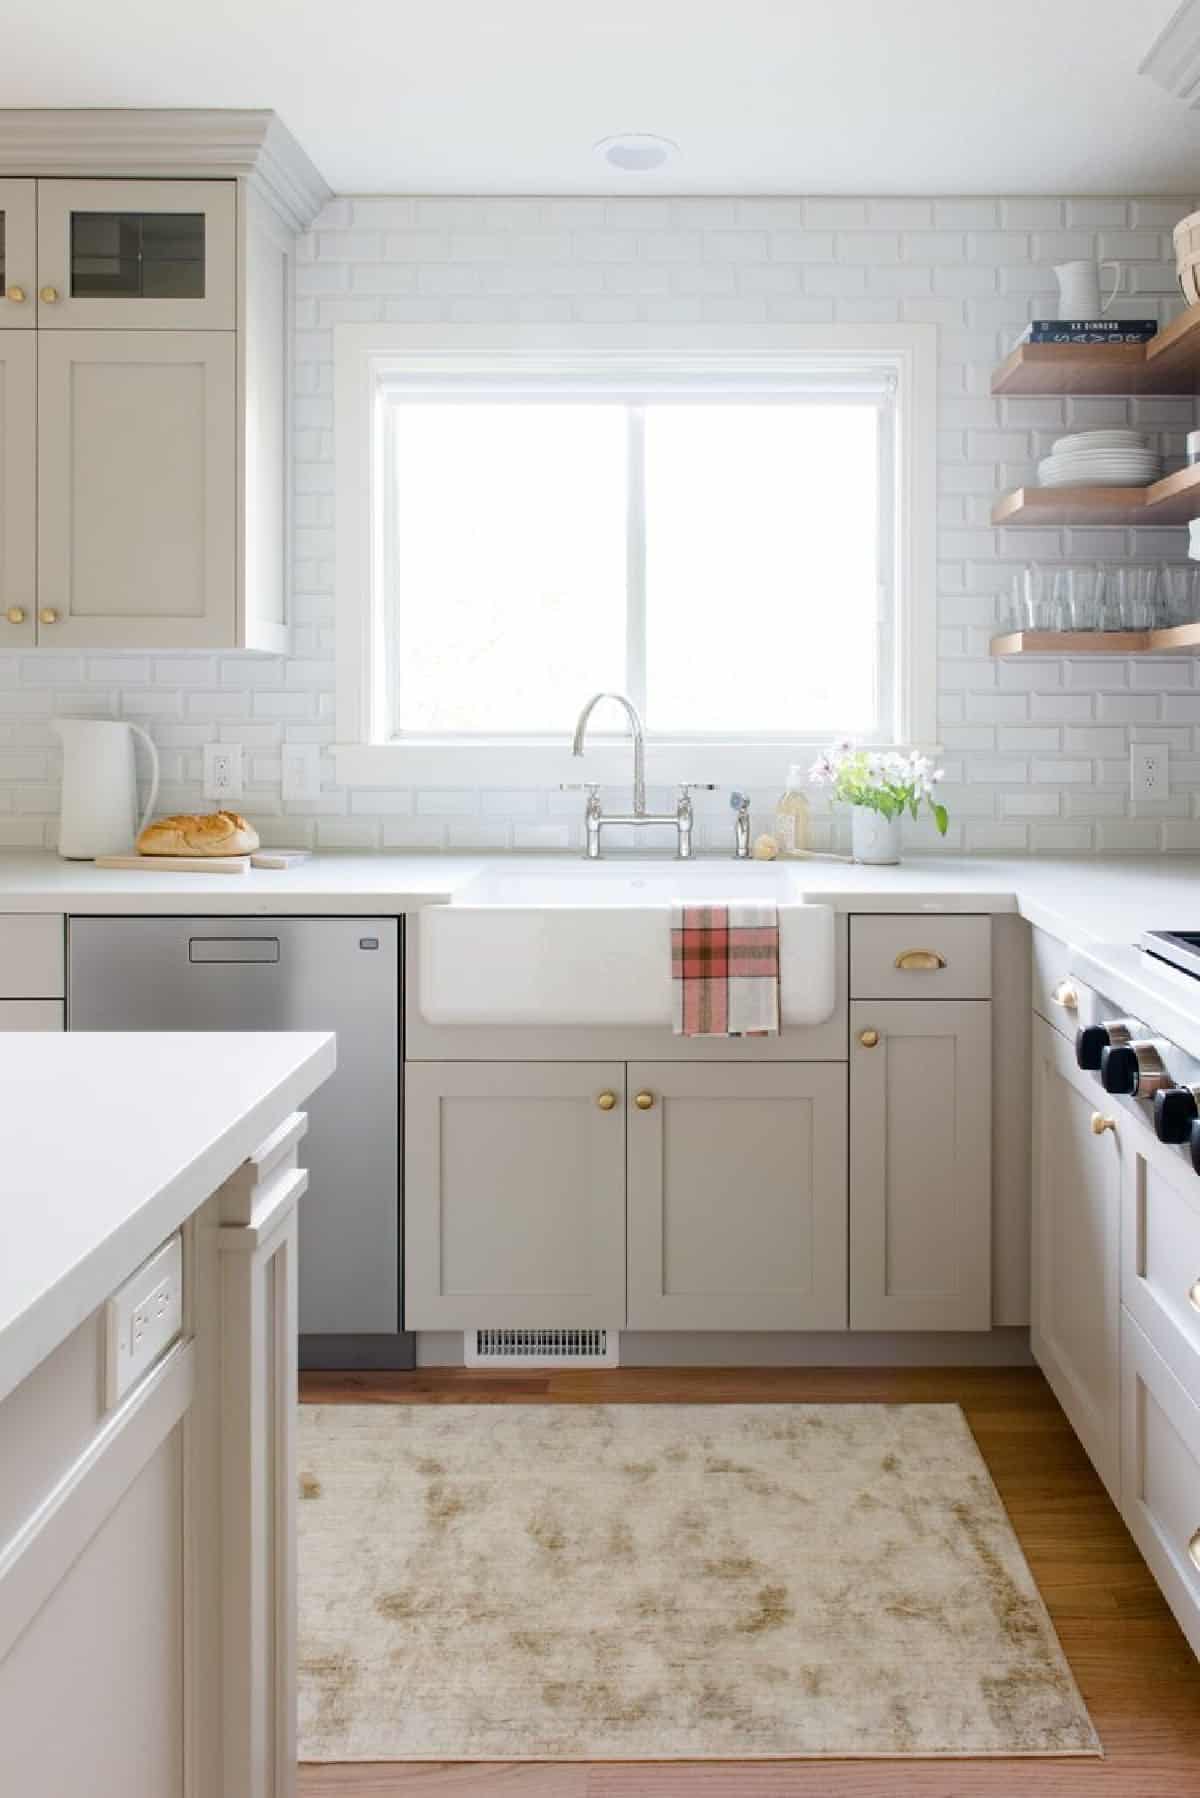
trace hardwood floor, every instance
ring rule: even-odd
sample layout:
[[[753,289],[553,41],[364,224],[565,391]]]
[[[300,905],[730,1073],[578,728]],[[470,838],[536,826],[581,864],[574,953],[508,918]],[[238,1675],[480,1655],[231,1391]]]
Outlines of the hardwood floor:
[[[1039,1584],[1105,1749],[1105,1760],[1028,1760],[519,1765],[371,1765],[301,1767],[301,1798],[681,1798],[913,1798],[1196,1798],[1200,1791],[1200,1668],[1042,1376],[1034,1370],[777,1369],[695,1370],[623,1369],[614,1371],[511,1375],[450,1370],[403,1375],[305,1374],[301,1383],[302,1401],[396,1404],[957,1401],[966,1414]]]

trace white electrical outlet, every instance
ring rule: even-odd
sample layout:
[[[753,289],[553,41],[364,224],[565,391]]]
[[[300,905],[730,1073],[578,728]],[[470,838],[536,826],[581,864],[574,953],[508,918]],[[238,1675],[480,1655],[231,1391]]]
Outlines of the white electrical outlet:
[[[203,791],[206,798],[219,801],[241,798],[243,791],[243,760],[241,743],[208,743],[203,746]]]
[[[181,1242],[178,1234],[147,1260],[107,1302],[106,1398],[111,1407],[141,1378],[180,1334],[182,1323],[182,1261]]]
[[[288,742],[283,745],[281,755],[282,777],[282,799],[296,801],[316,800],[320,794],[320,774],[319,747],[316,743]]]
[[[1130,780],[1131,796],[1134,801],[1152,802],[1167,799],[1169,791],[1168,747],[1164,744],[1134,743],[1130,747]]]

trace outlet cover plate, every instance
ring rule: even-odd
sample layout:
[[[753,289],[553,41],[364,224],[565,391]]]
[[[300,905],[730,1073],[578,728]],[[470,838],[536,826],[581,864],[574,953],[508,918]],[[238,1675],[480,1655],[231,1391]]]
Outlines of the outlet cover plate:
[[[205,798],[219,802],[241,798],[243,791],[243,756],[241,743],[206,743],[203,747],[203,790]]]
[[[1165,800],[1169,795],[1169,776],[1168,745],[1137,742],[1130,745],[1130,797],[1136,802],[1151,803]]]
[[[181,1333],[183,1313],[182,1258],[181,1239],[177,1234],[150,1257],[107,1302],[106,1309],[106,1403],[111,1408],[146,1374]]]
[[[285,742],[281,752],[281,787],[283,800],[302,801],[316,800],[320,795],[320,751],[317,743]]]

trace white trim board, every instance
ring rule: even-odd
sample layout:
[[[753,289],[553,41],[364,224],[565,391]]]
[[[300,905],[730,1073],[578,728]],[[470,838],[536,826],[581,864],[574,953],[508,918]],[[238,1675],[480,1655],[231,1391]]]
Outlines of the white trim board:
[[[378,387],[388,374],[546,374],[590,371],[634,378],[664,371],[797,374],[850,358],[896,371],[898,464],[892,510],[898,542],[896,611],[897,733],[907,743],[934,744],[936,728],[936,619],[934,607],[936,427],[936,328],[927,324],[875,326],[493,326],[369,324],[335,327],[335,423],[337,590],[335,764],[340,785],[389,786],[428,783],[486,785],[542,784],[579,777],[566,741],[386,742],[386,681],[376,646],[382,639],[382,533],[374,502]],[[650,745],[656,780],[775,778],[789,759],[800,760],[821,736],[801,734],[793,742],[743,744],[699,739]],[[628,748],[599,746],[589,761],[589,775],[602,781],[625,778]]]

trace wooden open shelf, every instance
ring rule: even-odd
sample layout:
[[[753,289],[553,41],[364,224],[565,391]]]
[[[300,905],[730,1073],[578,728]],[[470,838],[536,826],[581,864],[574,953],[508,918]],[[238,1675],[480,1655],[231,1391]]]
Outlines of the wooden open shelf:
[[[1181,653],[1197,653],[1200,649],[1200,621],[1180,626],[1137,632],[1060,632],[1034,631],[1010,633],[992,639],[990,649],[992,656],[1043,655],[1111,655]]]
[[[1021,344],[994,372],[990,389],[994,395],[1125,395],[1146,393],[1188,395],[1200,391],[1200,306],[1192,306],[1146,344]]]
[[[1183,468],[1145,487],[1021,487],[1001,496],[992,508],[993,525],[1030,526],[1097,525],[1122,526],[1179,525],[1200,516],[1200,465]]]

